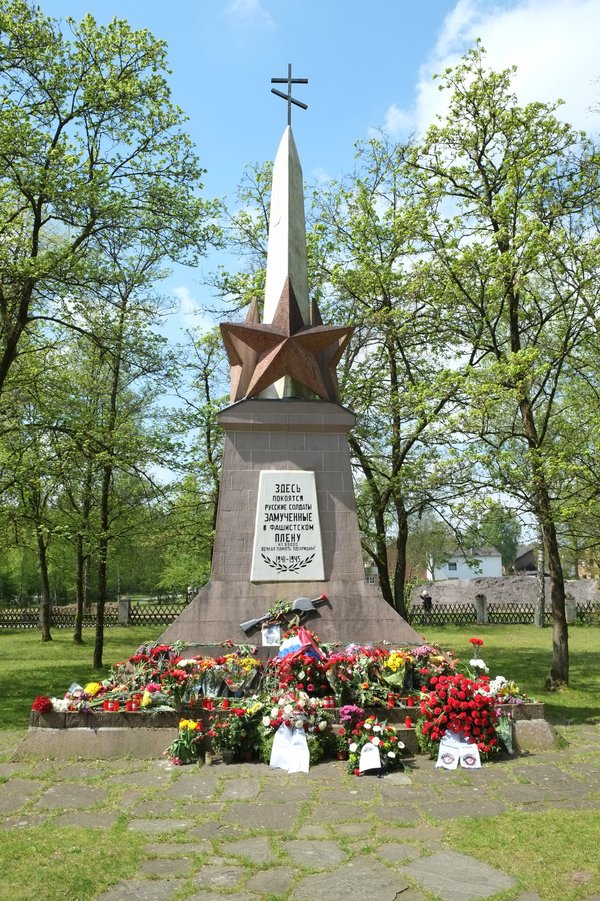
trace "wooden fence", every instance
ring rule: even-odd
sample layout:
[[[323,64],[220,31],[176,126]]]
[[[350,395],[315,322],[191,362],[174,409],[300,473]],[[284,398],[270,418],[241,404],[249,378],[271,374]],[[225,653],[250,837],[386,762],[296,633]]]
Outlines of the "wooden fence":
[[[129,604],[127,614],[115,604],[106,605],[105,613],[105,626],[128,625],[169,625],[187,606],[186,601],[157,604]],[[436,605],[430,613],[424,612],[420,604],[409,607],[408,620],[413,626],[477,625],[476,605],[465,603]],[[490,604],[488,610],[488,624],[532,624],[534,620],[534,604],[519,603],[515,604]],[[0,609],[0,629],[39,629],[39,610],[34,608],[22,609]],[[580,625],[600,624],[600,602],[587,602],[576,606],[575,624]],[[73,629],[75,624],[74,612],[56,606],[51,613],[51,629]],[[83,618],[83,628],[95,628],[96,618],[94,613],[86,613]],[[551,609],[546,609],[547,622],[551,622]]]

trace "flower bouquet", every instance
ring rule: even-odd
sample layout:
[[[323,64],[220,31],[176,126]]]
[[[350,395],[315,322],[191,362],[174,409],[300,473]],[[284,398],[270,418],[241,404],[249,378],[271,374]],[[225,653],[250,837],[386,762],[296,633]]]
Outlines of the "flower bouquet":
[[[225,656],[224,669],[224,682],[231,694],[242,694],[250,689],[262,667],[262,663],[259,659],[249,655],[233,654],[229,654]]]
[[[390,770],[403,768],[401,757],[402,750],[405,746],[397,737],[395,729],[384,721],[379,721],[376,717],[372,716],[358,722],[350,732],[348,739],[348,768],[349,772],[355,775],[360,775],[360,761],[362,749],[369,743],[376,747],[379,752],[381,763],[381,773]]]
[[[278,660],[275,666],[280,690],[285,691],[302,692],[315,697],[325,697],[330,691],[325,668],[323,662],[311,653],[299,653],[289,654]]]
[[[182,719],[179,723],[179,730],[177,736],[169,747],[165,750],[164,755],[168,757],[174,765],[183,765],[193,763],[198,761],[200,756],[200,743],[203,737],[202,728],[201,724],[195,720]]]
[[[226,670],[224,656],[217,658],[203,658],[200,662],[202,692],[207,697],[214,698],[220,695],[225,678]]]
[[[430,689],[422,692],[420,707],[421,717],[417,723],[416,732],[420,748],[432,758],[437,756],[440,741],[446,730],[461,734],[477,746],[483,759],[498,751],[498,740],[495,729],[497,718],[495,698],[489,693],[489,679],[482,677],[476,681],[457,673],[450,676],[433,676],[430,681]]]
[[[211,741],[211,746],[214,751],[222,755],[224,759],[228,757],[240,759],[246,751],[253,755],[258,749],[259,744],[258,727],[258,719],[263,707],[262,703],[254,702],[249,707],[244,706],[232,707],[225,713],[210,718],[210,728],[207,734]]]
[[[323,707],[321,699],[310,697],[304,692],[289,692],[280,696],[270,710],[263,717],[259,726],[260,742],[260,755],[263,762],[269,763],[275,734],[283,723],[292,728],[301,729],[305,732],[310,755],[311,766],[327,755],[333,756],[336,748],[336,740],[331,728],[332,718],[331,712]]]
[[[392,688],[397,692],[401,692],[404,686],[407,674],[407,663],[412,659],[408,653],[397,650],[392,650],[386,657],[382,658],[382,662],[381,675],[384,683]]]

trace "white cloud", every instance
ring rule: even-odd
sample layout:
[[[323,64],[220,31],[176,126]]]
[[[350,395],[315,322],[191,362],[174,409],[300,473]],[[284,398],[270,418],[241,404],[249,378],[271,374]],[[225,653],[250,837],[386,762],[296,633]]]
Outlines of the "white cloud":
[[[199,304],[192,296],[187,286],[177,286],[172,289],[172,294],[176,297],[179,302],[179,315],[182,321],[183,328],[204,332],[208,331],[214,327],[214,322],[204,313]]]
[[[392,104],[386,112],[383,127],[384,131],[393,137],[405,136],[410,131],[414,124],[414,114],[401,109],[396,104]]]
[[[263,6],[260,0],[230,0],[226,8],[227,13],[232,20],[245,26],[250,25],[255,25],[264,26],[271,29],[275,29],[275,21]]]
[[[487,66],[499,70],[515,65],[519,68],[512,84],[520,102],[540,101],[553,102],[560,98],[566,102],[558,112],[559,117],[578,128],[597,132],[600,126],[600,114],[589,111],[600,99],[600,59],[598,53],[599,0],[519,0],[515,3],[490,4],[487,0],[459,0],[447,17],[432,54],[422,67],[416,92],[415,119],[418,130],[422,132],[445,107],[447,92],[440,92],[432,76],[457,63],[466,50],[480,37],[486,50]]]

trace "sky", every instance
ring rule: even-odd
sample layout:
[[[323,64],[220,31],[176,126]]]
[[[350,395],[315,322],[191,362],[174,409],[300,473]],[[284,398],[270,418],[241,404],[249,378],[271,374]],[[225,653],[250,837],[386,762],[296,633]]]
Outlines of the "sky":
[[[308,105],[308,110],[292,109],[292,125],[305,179],[309,182],[338,177],[352,170],[355,143],[382,128],[398,140],[423,132],[436,115],[443,113],[443,98],[431,76],[456,62],[480,37],[492,68],[519,67],[513,86],[521,102],[565,100],[559,116],[595,136],[600,130],[600,0],[374,0],[204,0],[38,0],[43,12],[51,17],[80,19],[89,11],[100,24],[117,17],[127,20],[133,28],[145,28],[167,42],[173,99],[189,117],[187,126],[204,169],[204,197],[233,198],[246,164],[273,159],[287,120],[287,103],[271,94],[271,77],[286,77],[289,62],[293,77],[309,78],[309,84],[294,87],[294,96]],[[202,308],[215,306],[208,288],[202,284],[202,275],[226,261],[211,253],[199,271],[178,267],[161,288],[180,302],[168,325],[169,336],[175,341],[185,330],[207,322]]]

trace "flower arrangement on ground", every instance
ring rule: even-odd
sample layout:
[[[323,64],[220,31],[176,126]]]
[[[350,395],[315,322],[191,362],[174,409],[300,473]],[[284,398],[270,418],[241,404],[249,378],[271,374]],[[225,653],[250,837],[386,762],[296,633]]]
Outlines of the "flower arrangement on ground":
[[[235,759],[239,759],[247,752],[252,755],[257,752],[260,744],[258,729],[259,718],[263,708],[263,704],[255,700],[247,706],[243,704],[230,708],[225,712],[210,717],[210,727],[207,734],[210,739],[212,749],[219,754],[229,753]]]
[[[488,757],[498,750],[498,740],[495,729],[497,718],[495,698],[489,693],[489,680],[485,676],[476,681],[456,672],[454,675],[433,676],[430,680],[430,689],[422,691],[420,707],[421,717],[417,723],[416,732],[421,749],[432,757],[437,755],[440,740],[447,730],[463,734],[469,741],[476,743],[483,758]]]
[[[278,697],[264,715],[259,725],[260,745],[260,756],[263,762],[269,763],[275,734],[283,723],[292,728],[301,729],[305,732],[310,755],[310,764],[315,764],[325,756],[334,756],[336,748],[336,739],[331,727],[333,718],[331,712],[323,707],[321,699],[310,697],[304,692],[287,692]]]
[[[328,681],[335,693],[339,705],[354,702],[364,706],[382,706],[387,699],[388,688],[382,681],[383,664],[390,654],[387,648],[352,645],[343,652],[331,654],[325,664]]]
[[[378,748],[381,761],[381,771],[384,772],[403,768],[402,757],[402,752],[405,746],[398,738],[395,729],[385,721],[379,721],[374,715],[358,721],[348,736],[348,771],[356,775],[360,775],[359,765],[362,750],[368,742]]]
[[[168,757],[174,765],[184,765],[197,762],[200,756],[200,744],[203,738],[202,724],[194,720],[186,719],[182,719],[179,723],[179,729],[178,734],[170,746],[165,750],[164,755]]]

